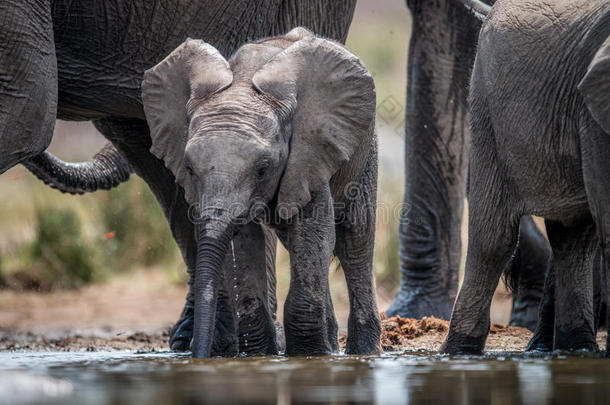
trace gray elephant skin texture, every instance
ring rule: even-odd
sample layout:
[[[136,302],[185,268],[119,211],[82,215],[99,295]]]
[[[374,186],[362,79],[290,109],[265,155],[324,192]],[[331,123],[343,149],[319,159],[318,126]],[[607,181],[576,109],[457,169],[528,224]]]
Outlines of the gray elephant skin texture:
[[[337,334],[328,282],[328,273],[331,256],[335,252],[344,270],[350,299],[346,352],[360,354],[380,352],[380,321],[376,303],[372,265],[376,202],[377,158],[374,122],[376,103],[373,79],[357,57],[335,42],[317,37],[304,28],[295,28],[285,35],[244,45],[227,61],[215,48],[201,40],[187,40],[155,67],[145,72],[142,88],[142,98],[147,120],[151,129],[152,151],[172,172],[185,191],[186,200],[193,208],[198,244],[194,283],[194,326],[191,350],[194,357],[210,357],[213,347],[216,308],[222,283],[231,276],[223,273],[223,263],[234,235],[246,224],[256,221],[274,230],[290,254],[291,282],[284,308],[284,326],[287,355],[308,355],[327,354],[337,350]],[[254,339],[271,336],[270,348],[273,343],[273,319],[266,311],[262,330]]]
[[[441,351],[448,353],[481,353],[488,333],[490,302],[502,270],[509,265],[517,243],[519,219],[526,214],[544,217],[554,260],[554,348],[561,350],[596,350],[594,302],[594,268],[599,265],[595,252],[600,252],[606,265],[610,259],[610,74],[610,3],[606,1],[564,1],[500,0],[495,4],[481,32],[470,88],[472,138],[471,143],[469,205],[469,240],[465,277],[452,314],[450,330]]]

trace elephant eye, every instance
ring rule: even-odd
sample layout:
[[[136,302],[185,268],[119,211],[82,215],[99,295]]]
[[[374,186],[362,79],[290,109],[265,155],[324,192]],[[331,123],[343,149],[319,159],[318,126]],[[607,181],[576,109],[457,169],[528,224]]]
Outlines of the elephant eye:
[[[266,159],[260,162],[257,167],[257,176],[260,178],[264,177],[270,165],[269,161]]]
[[[186,165],[185,166],[186,171],[191,177],[194,173],[192,167],[188,164]]]

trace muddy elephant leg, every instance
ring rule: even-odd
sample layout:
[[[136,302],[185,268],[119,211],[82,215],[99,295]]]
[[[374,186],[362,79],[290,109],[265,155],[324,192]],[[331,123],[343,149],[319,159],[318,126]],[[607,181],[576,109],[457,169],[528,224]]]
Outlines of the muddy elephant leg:
[[[455,304],[451,318],[450,329],[441,351],[445,353],[456,354],[460,353],[475,354],[480,354],[483,350],[490,326],[490,305],[501,275],[510,262],[517,245],[518,235],[518,221],[501,210],[490,215],[478,204],[473,204],[471,199],[469,226],[469,242],[464,280]],[[489,207],[488,211],[494,211],[493,207]]]
[[[328,185],[325,185],[322,190],[312,194],[312,199],[296,216],[279,225],[276,230],[279,238],[290,253],[291,277],[290,286],[284,307],[284,324],[286,339],[286,354],[290,356],[331,354],[334,344],[337,336],[329,336],[329,318],[335,315],[328,313],[333,310],[328,306],[329,293],[328,275],[330,260],[335,242],[335,231],[332,199]]]
[[[513,255],[517,247],[520,221],[519,205],[515,203],[514,192],[506,180],[502,165],[498,163],[495,144],[488,141],[495,137],[484,99],[477,92],[478,88],[474,87],[471,92],[480,97],[474,97],[475,101],[471,107],[472,115],[471,123],[472,133],[470,166],[468,247],[464,280],[452,312],[449,332],[440,351],[451,354],[460,353],[480,354],[483,350],[490,326],[490,305],[501,275],[511,263]]]
[[[336,240],[335,251],[341,263],[345,276],[349,295],[350,309],[346,350],[346,354],[367,354],[381,352],[380,339],[381,327],[379,313],[376,302],[375,286],[373,268],[373,256],[375,233],[376,203],[376,190],[377,172],[374,168],[376,151],[373,150],[363,174],[357,183],[356,192],[350,192],[346,190],[343,197],[344,211],[336,227]]]
[[[252,222],[241,226],[240,227],[232,242],[231,252],[227,255],[224,270],[227,282],[226,287],[230,293],[233,305],[239,339],[239,353],[244,353],[248,355],[273,355],[278,354],[273,310],[270,306],[270,292],[265,253],[265,232],[260,224]]]
[[[555,323],[555,271],[552,264],[546,275],[544,285],[542,298],[539,305],[538,316],[538,322],[533,335],[527,345],[526,351],[535,351],[546,352],[553,351]]]
[[[413,15],[412,34],[409,47],[405,128],[405,193],[399,228],[401,283],[395,299],[386,311],[386,315],[419,318],[431,315],[445,319],[449,318],[457,290],[461,251],[461,221],[466,188],[469,136],[468,124],[467,91],[480,25],[458,1],[442,0],[438,1],[408,1]],[[382,108],[378,115],[385,120]]]
[[[597,350],[595,335],[595,320],[593,304],[593,265],[597,240],[595,233],[595,226],[591,218],[586,218],[578,223],[567,225],[553,221],[545,220],[548,237],[553,251],[555,275],[555,337],[554,348],[560,350]]]
[[[49,0],[15,1],[0,1],[0,174],[17,164],[44,151],[51,141],[57,112],[57,71],[53,30]]]
[[[537,327],[539,306],[543,293],[545,277],[552,264],[552,256],[549,243],[538,229],[530,215],[522,218],[520,225],[519,245],[509,271],[508,280],[513,291],[513,301],[510,325],[525,327],[533,331]]]

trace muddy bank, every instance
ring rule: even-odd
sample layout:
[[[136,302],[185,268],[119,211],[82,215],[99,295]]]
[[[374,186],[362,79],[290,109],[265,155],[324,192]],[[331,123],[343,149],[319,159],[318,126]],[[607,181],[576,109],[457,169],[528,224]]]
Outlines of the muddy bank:
[[[86,335],[82,334],[68,334],[61,336],[47,336],[30,332],[20,332],[5,330],[0,330],[0,351],[112,351],[119,350],[164,351],[169,350],[168,346],[169,328],[155,332],[109,333],[102,333]],[[381,343],[384,351],[435,352],[439,349],[448,331],[449,322],[432,317],[426,317],[421,320],[396,317],[387,318],[383,317]],[[528,329],[494,324],[491,328],[486,344],[486,351],[495,351],[518,352],[524,350],[532,334]],[[606,331],[598,333],[598,344],[602,349],[605,345]],[[342,350],[345,345],[346,333],[342,332],[339,341]]]
[[[104,351],[121,350],[164,351],[169,350],[167,341],[169,329],[181,313],[187,285],[168,282],[168,278],[161,271],[141,271],[115,277],[106,283],[92,285],[81,289],[44,293],[0,290],[0,351],[14,350],[35,351],[61,351],[90,350]],[[388,351],[412,351],[435,352],[443,342],[448,329],[448,322],[431,317],[420,320],[384,317],[382,328],[382,347]],[[501,326],[496,323],[507,322],[511,302],[497,295],[492,306],[492,328],[487,343],[487,351],[522,351],[526,346],[532,332],[522,328]],[[347,301],[339,296],[334,302],[340,330],[345,331],[348,311]],[[601,348],[605,348],[605,332],[598,335],[598,343]],[[345,342],[345,332],[341,332],[341,342]],[[387,306],[387,302],[380,302],[381,309]],[[279,296],[279,305],[281,309],[283,296]]]
[[[31,333],[0,331],[0,351],[118,351],[122,350],[143,351],[169,351],[168,343],[169,329],[162,331],[151,333],[138,332],[132,333],[123,333],[100,335],[82,335],[78,334],[52,337]]]
[[[0,330],[0,351],[102,351],[125,350],[160,351],[168,350],[167,342],[169,334],[169,328],[155,332],[149,333],[142,332],[124,333],[72,334],[52,337],[30,332],[20,332],[5,330]],[[382,319],[382,346],[385,351],[409,351],[432,352],[438,350],[448,330],[448,322],[432,317],[427,317],[421,320],[394,317],[390,318]],[[519,351],[524,349],[531,335],[529,331],[522,328],[493,325],[487,344],[487,350]],[[345,333],[343,332],[340,339],[342,349],[345,344]]]

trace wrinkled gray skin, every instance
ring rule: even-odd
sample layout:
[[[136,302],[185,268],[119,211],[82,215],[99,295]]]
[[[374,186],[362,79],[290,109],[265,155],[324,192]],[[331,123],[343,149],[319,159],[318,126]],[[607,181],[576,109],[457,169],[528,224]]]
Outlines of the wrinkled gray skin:
[[[195,304],[192,349],[193,357],[210,357],[214,340],[215,312],[222,280],[231,280],[232,273],[223,272],[223,261],[230,249],[230,240],[244,225],[256,220],[275,230],[290,254],[291,283],[284,310],[287,355],[327,354],[337,350],[337,333],[328,283],[328,268],[334,250],[345,272],[350,301],[346,353],[366,354],[379,352],[380,321],[375,298],[372,262],[375,224],[377,164],[374,122],[376,105],[373,79],[358,59],[336,43],[316,37],[306,29],[296,28],[285,35],[242,46],[227,62],[215,48],[200,40],[187,40],[159,64],[145,73],[141,91],[145,112],[151,129],[152,151],[175,175],[189,203],[198,205],[196,216],[198,243],[194,290]],[[259,342],[270,336],[268,346],[274,344],[272,315],[266,312],[260,330],[250,331],[249,341]]]
[[[412,35],[409,47],[405,128],[406,161],[404,205],[399,230],[401,266],[401,284],[396,297],[386,312],[390,315],[418,318],[431,315],[445,319],[449,319],[457,291],[461,249],[461,222],[468,169],[469,137],[467,96],[471,70],[474,61],[478,34],[481,24],[465,6],[463,0],[406,0],[413,17]],[[511,280],[515,294],[511,323],[533,329],[537,322],[537,313],[545,272],[549,265],[550,249],[545,239],[536,229],[530,218],[524,218],[520,237],[519,258],[511,268]]]
[[[9,0],[0,2],[0,72],[0,173],[21,162],[46,182],[63,191],[78,193],[111,187],[127,178],[132,170],[146,181],[162,207],[189,270],[195,269],[196,260],[195,228],[188,218],[188,209],[183,190],[161,160],[150,153],[151,141],[141,102],[141,84],[144,71],[158,63],[188,37],[202,38],[228,57],[241,45],[253,39],[282,34],[297,26],[304,26],[328,38],[345,41],[356,1],[298,0],[240,1],[196,1],[176,0],[128,1]],[[239,333],[246,334],[265,318],[262,313],[275,314],[275,277],[274,270],[275,236],[254,223],[235,236],[238,273],[258,274],[251,283],[238,286],[239,306],[251,300],[258,302],[251,315],[240,318]],[[104,148],[91,162],[76,165],[62,162],[44,152],[50,143],[56,118],[67,120],[90,120],[113,145]],[[221,292],[218,314],[215,353],[236,354],[238,350],[253,354],[275,352],[276,346],[269,347],[250,340],[248,346],[235,340],[235,331],[231,330],[233,309],[228,307],[228,299],[233,290]],[[183,314],[173,331],[169,342],[174,349],[187,349],[192,335],[192,296],[190,291]],[[270,292],[263,295],[261,283],[268,285]]]
[[[450,330],[441,351],[448,353],[481,353],[489,328],[489,309],[493,293],[503,269],[509,265],[517,243],[519,218],[531,214],[544,217],[554,259],[555,289],[554,313],[555,319],[554,348],[568,350],[596,350],[593,275],[596,251],[601,249],[605,264],[610,260],[610,23],[610,4],[606,1],[567,1],[499,0],[481,31],[471,86],[471,123],[472,129],[469,200],[469,241],[465,277],[452,314]]]

